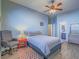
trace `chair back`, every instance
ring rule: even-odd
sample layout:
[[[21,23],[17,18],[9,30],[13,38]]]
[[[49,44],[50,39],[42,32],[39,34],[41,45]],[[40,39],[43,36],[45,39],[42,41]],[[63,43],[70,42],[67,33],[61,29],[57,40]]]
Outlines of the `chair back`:
[[[2,40],[6,42],[7,42],[12,40],[12,35],[11,31],[7,30],[3,30],[5,31],[2,31]]]
[[[1,48],[1,43],[2,37],[1,30],[0,32],[0,46]]]

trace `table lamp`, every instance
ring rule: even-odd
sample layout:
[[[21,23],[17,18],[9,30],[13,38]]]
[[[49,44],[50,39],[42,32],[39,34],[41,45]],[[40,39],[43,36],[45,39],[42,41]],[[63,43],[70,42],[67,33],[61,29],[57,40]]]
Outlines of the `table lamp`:
[[[21,31],[19,37],[17,37],[21,40],[22,40],[26,38],[26,34],[25,36],[24,31]]]
[[[27,45],[27,40],[26,36],[23,31],[21,32],[20,33],[20,34],[18,38],[18,43],[19,41],[18,45],[18,48],[22,47],[26,47]]]

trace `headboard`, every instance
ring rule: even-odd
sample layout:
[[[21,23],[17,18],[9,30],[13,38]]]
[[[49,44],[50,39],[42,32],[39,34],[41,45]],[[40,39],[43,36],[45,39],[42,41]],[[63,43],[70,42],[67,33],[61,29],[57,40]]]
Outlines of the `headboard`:
[[[42,32],[38,31],[34,32],[28,32],[28,36],[31,36],[42,35]]]

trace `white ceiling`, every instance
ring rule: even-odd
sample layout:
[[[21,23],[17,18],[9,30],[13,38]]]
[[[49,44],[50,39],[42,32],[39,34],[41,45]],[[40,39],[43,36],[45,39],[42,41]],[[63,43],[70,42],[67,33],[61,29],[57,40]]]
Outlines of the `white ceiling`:
[[[48,14],[45,12],[44,11],[48,9],[44,6],[49,4],[49,0],[9,0],[11,1],[22,5],[30,8],[45,14]],[[62,4],[63,11],[57,12],[59,13],[63,13],[68,12],[74,10],[79,10],[79,0],[55,0],[56,2],[61,1],[63,2],[63,6]]]

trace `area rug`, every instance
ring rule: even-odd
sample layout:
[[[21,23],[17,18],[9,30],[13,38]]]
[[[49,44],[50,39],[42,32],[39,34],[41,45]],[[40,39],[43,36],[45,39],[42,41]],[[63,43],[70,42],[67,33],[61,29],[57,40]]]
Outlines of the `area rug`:
[[[19,49],[17,53],[18,55],[18,59],[43,59],[43,57],[41,56],[31,48],[22,48],[20,49]]]

